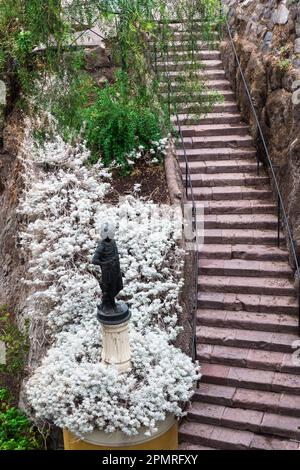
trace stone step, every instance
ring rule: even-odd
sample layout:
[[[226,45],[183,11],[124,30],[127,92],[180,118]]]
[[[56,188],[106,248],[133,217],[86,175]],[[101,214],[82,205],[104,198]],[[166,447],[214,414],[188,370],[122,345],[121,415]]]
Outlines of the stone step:
[[[242,367],[246,367],[250,369],[256,369],[300,375],[300,359],[297,363],[293,358],[294,356],[290,353],[286,353],[283,351],[276,351],[264,349],[257,349],[254,347],[248,347],[228,346],[217,344],[208,344],[203,342],[197,345],[197,359],[201,362],[219,364],[229,366]],[[280,333],[274,333],[262,331],[251,331],[253,337],[257,334],[257,339],[273,335],[280,335]],[[243,333],[245,338],[247,332],[243,330],[238,330],[241,338]],[[278,337],[279,347],[283,348]],[[252,340],[249,334],[249,339],[248,344]],[[297,338],[297,335],[292,335]],[[202,326],[200,328],[206,328]]]
[[[177,42],[180,41],[186,41],[190,42],[191,40],[191,36],[190,32],[179,31],[173,33],[172,36],[173,41]],[[204,37],[202,32],[193,31],[193,36],[194,40],[199,40],[197,41],[205,40],[207,41],[208,39],[213,42],[214,40],[218,39],[218,33],[216,32],[211,32],[209,38],[205,37]]]
[[[265,277],[254,278],[250,277],[222,276],[214,276],[212,275],[208,276],[200,274],[198,281],[199,288],[201,292],[232,293],[236,294],[243,293],[262,295],[289,296],[295,295],[295,286],[292,280],[283,278]]]
[[[247,229],[203,229],[200,230],[198,235],[202,238],[204,243],[209,244],[222,244],[220,243],[229,244],[258,244],[263,245],[267,244],[272,245],[277,245],[277,231],[271,230],[263,230],[255,229],[257,230]],[[280,239],[280,243],[284,244],[285,240],[283,235],[281,232]]]
[[[240,361],[239,364],[234,364],[242,367],[251,362],[251,367],[264,369],[264,364],[273,370],[280,370],[280,369],[285,358],[289,366],[293,365],[291,355],[294,351],[293,346],[299,338],[296,334],[290,333],[273,332],[242,329],[201,325],[197,327],[197,343],[206,345],[205,352],[213,357],[215,354],[219,362],[232,357],[233,361]],[[213,344],[219,346],[214,352]],[[300,373],[300,359],[297,369]],[[287,353],[288,357],[284,357],[283,353]],[[259,351],[251,351],[255,349]],[[273,356],[270,352],[274,352]],[[259,368],[258,364],[262,365]]]
[[[203,89],[199,91],[195,90],[188,90],[190,89],[175,93],[171,93],[171,99],[172,103],[191,104],[193,105],[198,102],[200,103],[205,100],[209,100],[215,95],[215,91]],[[219,101],[224,98],[224,100],[228,101],[232,101],[234,98],[234,93],[230,90],[225,90],[220,94],[221,98]],[[168,93],[164,91],[161,95],[165,102],[168,102]]]
[[[208,113],[212,112],[213,113],[222,113],[225,111],[229,113],[237,113],[238,109],[236,101],[230,100],[226,100],[222,102],[211,106],[207,103],[203,102],[197,103],[177,103],[176,107],[173,114],[190,114],[199,113],[203,115],[204,110]]]
[[[203,124],[208,125],[214,124],[218,125],[223,124],[237,124],[242,123],[240,115],[237,113],[228,113],[225,112],[221,113],[208,113],[205,118],[197,115],[179,114],[178,118],[180,125],[192,125]],[[177,122],[177,117],[173,117],[172,121],[176,126]]]
[[[277,314],[285,314],[298,316],[299,312],[299,307],[297,299],[293,296],[281,296],[252,294],[239,294],[219,292],[220,293],[212,292],[198,292],[198,309],[209,309],[232,310],[242,312],[255,312]]]
[[[228,407],[248,409],[276,413],[283,415],[300,417],[300,397],[283,393],[283,394],[274,392],[255,390],[210,384],[200,383],[199,386],[196,390],[194,395],[193,400],[197,402],[223,405]]]
[[[220,33],[217,31],[218,25],[217,23],[211,23],[211,21],[203,21],[202,17],[197,19],[193,17],[193,21],[191,25],[191,20],[186,19],[174,20],[173,19],[168,22],[169,29],[174,32],[180,31],[187,32],[191,35],[198,31],[205,36],[209,34],[213,35],[217,35]],[[158,23],[158,27],[160,27],[160,23]],[[192,32],[190,31],[192,25]]]
[[[221,148],[186,149],[187,158],[189,162],[198,161],[209,161],[213,162],[224,161],[229,161],[234,158],[237,159],[248,159],[256,155],[255,149],[247,148],[243,149],[243,148],[232,149],[223,147]],[[180,161],[183,161],[184,157],[184,152],[182,148],[177,148],[176,153]]]
[[[230,366],[210,363],[203,363],[201,371],[202,373],[202,382],[207,383],[249,389],[259,390],[299,395],[300,393],[300,376],[289,374],[279,372]]]
[[[210,41],[210,42],[203,40],[196,40],[191,43],[192,42],[188,40],[185,40],[181,41],[169,41],[168,43],[168,47],[169,51],[190,51],[194,49],[195,50],[218,50],[219,46],[219,41],[215,40],[216,41]],[[150,41],[149,45],[152,51],[154,51],[155,47],[155,43]]]
[[[184,144],[186,149],[192,149],[201,148],[199,149],[208,148],[222,148],[227,147],[235,149],[242,147],[243,148],[253,148],[253,139],[248,135],[228,135],[222,136],[209,136],[197,137],[199,136],[191,137],[183,137]],[[181,142],[179,139],[177,146],[181,148]]]
[[[244,329],[248,330],[290,333],[297,335],[298,333],[298,319],[296,316],[290,315],[266,313],[254,312],[243,312],[237,311],[210,309],[202,309],[197,311],[197,324],[212,327],[218,327]]]
[[[206,80],[219,80],[223,79],[226,80],[226,76],[225,71],[221,68],[217,69],[203,69],[199,71],[193,72],[188,70],[180,71],[171,71],[166,75],[163,70],[160,78],[163,80],[182,81],[183,76],[189,78],[193,78],[193,79],[197,77],[202,78]]]
[[[179,450],[188,451],[200,451],[198,450],[205,451],[214,451],[218,450],[218,449],[200,445],[193,444],[186,442],[181,442],[179,445]]]
[[[257,245],[239,244],[235,245],[225,244],[214,244],[210,245],[208,244],[202,248],[199,254],[199,258],[205,260],[209,259],[238,260],[268,261],[288,261],[288,254],[286,249],[281,249],[277,247],[262,245]]]
[[[187,61],[185,62],[196,61],[211,61],[209,60],[220,61],[221,57],[220,51],[216,50],[207,50],[201,49],[199,50],[193,49],[181,51],[177,49],[172,49],[172,48],[168,50],[168,54],[157,52],[157,62],[163,61],[169,62],[173,62],[181,61],[179,62]]]
[[[222,215],[227,214],[230,216],[238,215],[257,214],[277,214],[277,207],[272,200],[260,200],[246,199],[248,200],[222,201],[196,201],[196,207],[203,210],[205,214],[210,215]]]
[[[184,80],[184,82],[174,81],[170,81],[170,88],[174,94],[178,92],[183,91],[187,88],[186,82],[188,83],[188,87],[192,87],[193,83],[197,86],[202,82],[203,88],[208,90],[219,91],[222,95],[222,91],[231,91],[230,82],[227,80],[212,80],[208,81],[203,78],[203,80],[199,80],[199,76],[198,76],[191,80]],[[167,92],[169,88],[169,80],[160,84],[160,92]],[[197,123],[200,121],[198,116]],[[239,121],[241,118],[239,115]]]
[[[164,61],[160,62],[158,61],[156,65],[158,71],[162,72],[169,71],[183,71],[189,69],[193,69],[191,70],[197,71],[203,68],[207,70],[209,69],[218,70],[222,65],[222,60],[202,60],[198,62],[192,61],[173,61],[171,60],[167,62]]]
[[[205,229],[241,229],[264,230],[264,229],[271,230],[276,230],[278,225],[278,220],[276,215],[270,214],[228,214],[222,215],[204,215],[204,225]]]
[[[296,450],[300,450],[300,443],[285,439],[262,435],[251,432],[232,429],[225,427],[194,422],[185,421],[180,427],[179,432],[180,439],[192,444],[214,447],[225,450]]]
[[[243,159],[237,160],[231,159],[233,160],[207,161],[193,161],[189,162],[189,172],[192,174],[197,174],[202,175],[202,174],[235,173],[257,173],[257,165],[255,161],[248,159]],[[185,162],[181,162],[180,165],[182,171],[185,175],[185,168],[186,170]]]
[[[244,124],[216,124],[208,125],[197,125],[193,126],[189,125],[184,125],[180,126],[183,137],[191,137],[214,136],[227,136],[238,135],[245,136],[249,137],[249,128]],[[178,127],[176,126],[176,127],[178,131]]]
[[[268,187],[269,180],[269,176],[258,176],[254,174],[242,173],[229,173],[219,174],[221,173],[213,174],[209,173],[203,174],[199,174],[191,173],[191,179],[193,188],[198,188],[213,189],[213,194],[216,188],[222,187],[226,187],[230,188],[240,186],[246,186],[246,190],[247,188],[252,187],[258,186],[259,188]],[[185,176],[185,173],[182,174]]]
[[[246,409],[228,407],[216,404],[210,404],[198,402],[194,402],[190,408],[188,414],[188,418],[204,424],[208,424],[227,427],[244,431],[258,432],[264,434],[270,434],[281,437],[293,439],[300,439],[299,418],[288,416],[279,416],[278,414]]]
[[[203,201],[210,200],[218,201],[233,200],[256,200],[261,199],[268,200],[272,197],[272,193],[270,187],[266,186],[262,188],[255,187],[255,188],[244,186],[221,186],[217,187],[194,187],[193,192],[195,200],[199,200]],[[240,243],[245,243],[244,237]],[[190,199],[190,190],[188,190],[188,195]]]
[[[199,272],[201,275],[230,276],[267,277],[281,277],[294,279],[294,274],[290,266],[287,262],[258,261],[238,259],[222,260],[224,259],[199,259]]]

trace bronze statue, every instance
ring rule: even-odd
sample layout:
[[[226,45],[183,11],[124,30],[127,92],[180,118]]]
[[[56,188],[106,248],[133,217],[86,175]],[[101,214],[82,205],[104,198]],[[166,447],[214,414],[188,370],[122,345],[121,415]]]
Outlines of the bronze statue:
[[[123,283],[118,250],[114,237],[115,230],[113,226],[107,222],[103,224],[101,231],[101,237],[102,239],[98,245],[92,261],[93,264],[101,267],[102,278],[99,283],[102,291],[102,301],[101,305],[98,305],[98,319],[102,322],[115,324],[124,320],[124,318],[129,319],[130,315],[127,305],[123,302],[116,302],[115,298],[123,288]]]

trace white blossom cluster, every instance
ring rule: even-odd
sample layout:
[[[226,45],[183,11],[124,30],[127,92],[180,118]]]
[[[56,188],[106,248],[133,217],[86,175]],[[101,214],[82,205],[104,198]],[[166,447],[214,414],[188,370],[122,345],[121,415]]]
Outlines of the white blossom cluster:
[[[153,165],[158,164],[164,157],[167,153],[168,148],[170,143],[170,135],[167,137],[163,138],[157,141],[152,141],[150,149],[145,149],[145,147],[141,145],[136,149],[135,149],[127,155],[126,161],[129,166],[134,166],[137,161],[144,157],[149,151],[150,158],[149,163]]]
[[[27,171],[26,191],[19,210],[28,222],[20,235],[23,248],[28,257],[30,267],[27,282],[32,285],[33,293],[28,300],[28,314],[33,322],[40,317],[45,320],[52,343],[40,367],[36,369],[27,384],[27,396],[37,418],[50,420],[60,427],[65,427],[81,437],[95,429],[111,432],[119,430],[129,435],[135,435],[143,425],[152,433],[156,422],[163,419],[167,413],[182,414],[182,404],[191,398],[198,370],[190,359],[172,345],[178,333],[177,316],[180,311],[178,300],[182,284],[182,252],[178,247],[179,228],[173,210],[132,196],[121,199],[117,207],[106,204],[104,200],[111,183],[107,183],[108,176],[100,165],[91,167],[85,164],[89,154],[83,144],[72,147],[58,137],[46,142],[42,147],[36,147],[28,136],[24,148]],[[118,226],[116,236],[124,279],[124,289],[120,295],[129,304],[132,315],[130,326],[130,340],[132,352],[132,372],[119,375],[114,367],[105,367],[100,363],[101,349],[101,329],[96,317],[96,307],[101,295],[97,269],[91,265],[91,258],[95,250],[101,224],[107,220],[114,220]]]

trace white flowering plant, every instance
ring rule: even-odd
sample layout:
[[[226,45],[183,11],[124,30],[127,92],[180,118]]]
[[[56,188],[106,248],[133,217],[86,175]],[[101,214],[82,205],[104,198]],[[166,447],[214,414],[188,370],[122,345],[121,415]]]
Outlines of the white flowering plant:
[[[133,195],[121,198],[118,205],[112,206],[105,202],[105,196],[113,182],[100,163],[91,167],[85,164],[90,155],[84,144],[79,142],[74,148],[58,137],[46,141],[42,147],[36,147],[29,133],[24,144],[24,163],[27,175],[25,192],[19,210],[27,222],[20,236],[20,241],[29,263],[29,272],[25,282],[31,285],[32,292],[27,301],[27,314],[33,324],[42,320],[48,342],[48,351],[40,366],[33,370],[26,387],[28,400],[37,419],[48,420],[82,437],[96,429],[112,432],[118,430],[128,435],[137,434],[144,425],[150,434],[155,430],[156,423],[164,419],[167,413],[182,416],[183,404],[191,398],[195,381],[199,376],[198,366],[173,345],[179,331],[178,314],[181,310],[178,300],[182,285],[183,252],[177,244],[182,230],[173,209],[168,206],[161,207],[137,196],[138,188],[133,191]],[[106,367],[100,363],[101,351],[101,329],[96,317],[96,308],[101,298],[97,270],[91,263],[101,225],[105,220],[114,220],[118,226],[116,236],[124,279],[124,288],[120,297],[127,302],[132,313],[130,325],[130,340],[132,352],[132,371],[119,375],[114,367]]]

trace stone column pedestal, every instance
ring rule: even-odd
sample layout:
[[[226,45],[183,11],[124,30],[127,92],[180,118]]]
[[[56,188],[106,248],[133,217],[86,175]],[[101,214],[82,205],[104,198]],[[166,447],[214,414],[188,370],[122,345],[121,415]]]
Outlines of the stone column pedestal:
[[[114,365],[120,373],[131,371],[131,351],[129,342],[128,325],[131,314],[126,303],[122,302],[116,302],[116,306],[112,309],[107,311],[103,309],[102,305],[98,306],[97,316],[102,328],[102,344],[103,342],[101,360],[105,366]]]
[[[101,357],[103,365],[114,365],[120,373],[128,372],[131,368],[131,353],[129,341],[128,328],[128,320],[127,322],[116,325],[102,324],[103,342],[102,357]]]

